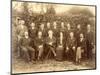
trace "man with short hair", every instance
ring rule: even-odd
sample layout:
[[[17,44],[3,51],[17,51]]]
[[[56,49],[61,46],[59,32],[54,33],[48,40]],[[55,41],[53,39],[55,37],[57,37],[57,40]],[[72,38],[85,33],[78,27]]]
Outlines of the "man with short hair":
[[[86,52],[87,54],[86,47],[86,40],[83,33],[80,33],[79,35],[79,39],[77,40],[77,44],[76,57],[76,63],[80,63],[82,58],[87,56]]]
[[[35,59],[35,49],[31,47],[33,46],[29,45],[31,44],[31,38],[30,40],[27,30],[25,33],[24,31],[24,36],[20,41],[20,47],[23,54],[23,56],[22,56],[27,62],[32,61],[36,60]]]
[[[53,29],[52,27],[53,32],[53,36],[57,38],[58,37],[58,33],[57,22],[55,20],[53,23]]]
[[[38,31],[38,36],[35,41],[36,48],[37,52],[37,60],[42,60],[42,56],[44,51],[44,44],[43,33],[40,31]]]
[[[60,31],[63,32],[64,37],[66,37],[66,30],[64,22],[61,22],[61,26]]]
[[[19,24],[16,29],[17,41],[18,53],[18,57],[22,56],[21,55],[20,47],[19,42],[21,39],[22,38],[24,37],[24,33],[28,31],[27,27],[25,25],[25,21],[24,20],[20,20]]]
[[[31,41],[32,47],[36,48],[35,47],[35,44],[34,44],[37,33],[37,29],[35,23],[33,21],[30,25],[29,31],[29,35],[32,40]]]
[[[93,33],[91,29],[91,25],[89,23],[87,26],[86,38],[87,46],[87,57],[88,59],[92,59],[92,50],[94,46],[94,38]]]
[[[44,25],[44,23],[41,23],[41,24],[38,31],[41,31],[42,33],[42,35],[45,39],[46,35],[46,31]]]
[[[48,32],[48,37],[46,39],[46,44],[48,48],[48,50],[49,50],[46,58],[48,58],[49,54],[52,53],[53,53],[53,56],[56,57],[55,47],[56,41],[55,37],[53,36],[53,32],[54,31],[50,30]]]
[[[52,29],[51,27],[51,23],[49,22],[47,22],[46,26],[46,30],[47,34],[46,32],[46,38],[48,35],[48,31]]]
[[[75,36],[77,40],[80,38],[80,33],[83,33],[81,27],[81,26],[82,25],[78,24],[76,29],[75,32]]]
[[[66,40],[70,35],[70,33],[72,29],[71,30],[71,26],[69,22],[67,25],[66,32]]]
[[[76,52],[75,54],[76,50],[76,46],[77,46],[76,40],[74,36],[74,33],[72,32],[70,32],[70,34],[68,38],[67,37],[66,46],[66,51],[65,51],[68,59],[74,61],[75,63],[75,59],[76,57],[75,56]]]

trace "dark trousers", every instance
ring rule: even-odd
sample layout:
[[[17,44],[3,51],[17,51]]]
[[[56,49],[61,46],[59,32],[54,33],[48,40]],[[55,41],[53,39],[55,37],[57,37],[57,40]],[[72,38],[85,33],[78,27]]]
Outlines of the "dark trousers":
[[[28,62],[35,59],[35,49],[31,47],[23,47],[25,46],[21,47],[21,53],[24,55],[22,56],[25,60],[26,61]]]
[[[87,44],[87,57],[88,59],[92,59],[92,54],[93,56],[92,51],[92,45],[88,43]]]
[[[76,55],[76,51],[75,51],[71,48],[69,48],[68,52],[66,54],[67,60],[72,61],[76,62],[75,61]]]
[[[52,58],[53,55],[55,57],[56,56],[55,47],[53,47],[48,45],[46,46],[47,48],[46,47],[47,51],[46,60],[48,58]]]

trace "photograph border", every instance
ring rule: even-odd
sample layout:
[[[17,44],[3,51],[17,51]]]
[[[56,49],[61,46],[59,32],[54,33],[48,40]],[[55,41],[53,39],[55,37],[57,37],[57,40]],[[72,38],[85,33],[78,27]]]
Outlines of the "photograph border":
[[[11,27],[10,25],[11,30],[10,34],[11,34],[10,40],[11,40],[10,44],[11,50],[10,48],[11,52],[11,56],[10,59],[11,57],[10,62],[10,73],[11,75],[24,74],[32,74],[43,73],[47,73],[60,72],[64,72],[77,71],[81,71],[92,70],[96,70],[97,68],[97,29],[96,31],[97,27],[97,5],[92,5],[78,4],[64,3],[58,3],[52,2],[48,2],[34,1],[30,1],[16,0],[11,0],[10,5],[11,6],[10,9],[10,17],[11,15],[10,19],[10,23]],[[96,41],[95,46],[95,68],[91,69],[85,69],[71,70],[65,70],[57,71],[53,71],[39,72],[35,72],[21,73],[12,73],[12,2],[15,2],[13,1],[20,2],[26,2],[39,3],[43,3],[54,4],[67,5],[74,5],[78,6],[76,5],[81,6],[88,6],[95,7],[95,43]]]

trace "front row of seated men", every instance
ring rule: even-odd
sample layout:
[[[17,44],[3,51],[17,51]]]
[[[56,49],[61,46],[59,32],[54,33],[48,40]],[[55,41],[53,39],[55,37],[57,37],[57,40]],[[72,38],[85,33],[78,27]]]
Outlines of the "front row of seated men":
[[[28,32],[26,32],[25,31],[24,36],[20,41],[21,54],[22,52],[23,54],[23,56],[26,61],[33,61],[37,59],[37,60],[41,60],[44,58],[42,57],[45,56],[45,58],[47,58],[51,55],[49,54],[52,53],[55,59],[58,60],[62,60],[64,55],[65,54],[66,54],[66,58],[69,60],[73,60],[72,61],[80,63],[82,57],[81,53],[82,55],[82,52],[86,52],[83,50],[85,50],[85,46],[86,44],[84,36],[81,32],[80,37],[77,42],[74,36],[74,33],[72,32],[70,32],[70,37],[68,37],[67,42],[65,47],[65,44],[64,44],[66,40],[64,40],[63,34],[64,33],[60,32],[60,37],[56,40],[54,36],[53,38],[53,32],[51,30],[47,33],[49,34],[47,38],[45,39],[43,39],[42,34],[42,32],[40,31],[38,32],[38,36],[35,40],[35,43],[34,43],[36,47],[33,47],[31,44],[32,42],[28,34]],[[46,54],[44,55],[44,54],[45,50],[46,50]],[[55,45],[56,43],[57,41],[57,46]],[[46,47],[46,49],[45,48],[43,47]]]

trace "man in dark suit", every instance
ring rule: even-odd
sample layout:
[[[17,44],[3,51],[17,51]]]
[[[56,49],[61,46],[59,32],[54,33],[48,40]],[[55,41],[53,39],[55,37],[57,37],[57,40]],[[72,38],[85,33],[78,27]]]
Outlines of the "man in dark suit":
[[[30,25],[29,31],[29,35],[32,40],[31,43],[32,41],[32,45],[35,49],[35,44],[34,44],[37,33],[37,29],[34,22],[33,21]]]
[[[67,26],[65,33],[66,32],[65,36],[66,34],[66,40],[70,35],[71,30],[72,31],[70,23],[68,23]]]
[[[29,37],[28,32],[24,32],[24,36],[20,41],[20,45],[21,51],[23,54],[23,56],[22,56],[27,62],[32,61],[35,59],[35,50],[36,49],[32,48],[31,43],[31,39]]]
[[[86,47],[86,40],[83,33],[80,33],[79,35],[79,39],[77,39],[77,44],[76,57],[76,63],[80,63],[82,58],[87,56],[86,52],[87,54]]]
[[[46,38],[48,35],[48,31],[51,30],[52,30],[51,25],[51,23],[49,22],[47,22],[46,26],[46,30],[47,34],[46,32]]]
[[[56,39],[58,37],[58,33],[57,22],[55,20],[53,23],[53,28],[52,29],[53,31],[53,35]]]
[[[61,22],[60,32],[63,32],[63,36],[66,37],[66,30],[64,22]],[[70,29],[69,28],[69,30],[70,30]],[[69,33],[69,32],[68,31],[68,33]]]
[[[66,51],[65,51],[68,59],[74,61],[75,63],[75,59],[76,49],[76,44],[77,46],[76,40],[74,36],[74,33],[72,32],[70,32],[70,36],[67,38],[66,45]]]
[[[38,31],[41,31],[42,33],[43,38],[47,37],[46,36],[46,30],[44,26],[44,23],[41,23],[41,24]]]
[[[53,36],[53,32],[54,31],[50,30],[48,32],[48,37],[46,39],[46,41],[45,41],[48,48],[48,52],[46,58],[48,58],[49,54],[52,53],[53,53],[53,56],[56,57],[55,47],[56,41],[55,37]]]
[[[36,50],[37,56],[36,54],[37,60],[42,60],[42,57],[44,49],[44,44],[43,33],[40,31],[38,31],[38,36],[35,40],[36,49],[37,51]]]
[[[78,24],[76,29],[75,30],[75,36],[77,40],[80,38],[80,34],[82,31],[81,26],[82,25]]]
[[[94,39],[93,32],[91,30],[91,25],[89,23],[87,26],[86,38],[87,46],[87,57],[88,59],[92,59],[92,51],[94,44]]]

